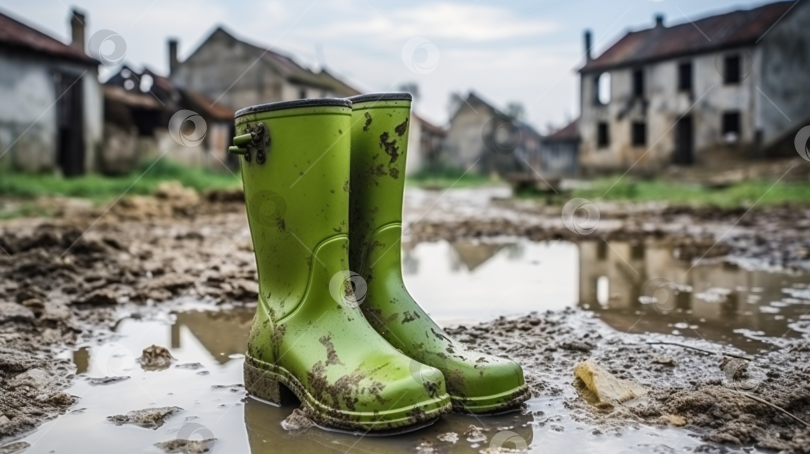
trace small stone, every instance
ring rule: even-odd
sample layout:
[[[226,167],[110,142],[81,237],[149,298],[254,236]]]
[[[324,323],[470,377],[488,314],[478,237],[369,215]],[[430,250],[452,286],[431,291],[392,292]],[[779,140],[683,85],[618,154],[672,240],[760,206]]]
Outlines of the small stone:
[[[29,370],[14,377],[7,384],[12,388],[17,388],[23,386],[27,386],[36,389],[40,389],[48,386],[51,382],[51,375],[43,369],[35,368]]]
[[[578,364],[574,368],[574,374],[594,396],[601,404],[611,405],[624,403],[646,394],[647,390],[640,385],[632,381],[619,379],[597,365],[592,358]]]
[[[8,423],[9,421],[10,423],[10,419],[4,415],[0,415],[0,425],[3,425]]]
[[[486,435],[482,431],[480,427],[474,425],[470,425],[464,433],[464,435],[469,443],[476,443],[486,441],[487,439]]]
[[[153,345],[144,349],[140,358],[139,361],[143,369],[148,370],[163,370],[169,367],[174,359],[170,354],[169,350],[161,346]]]
[[[115,415],[106,418],[117,425],[132,424],[147,428],[156,429],[162,426],[167,419],[183,409],[175,406],[173,407],[167,407],[151,408],[129,412],[125,415]]]
[[[674,366],[675,364],[674,360],[670,357],[665,355],[657,355],[653,358],[652,362],[658,364],[670,366]]]
[[[197,440],[192,440],[178,439],[157,443],[154,445],[167,453],[197,454],[208,452],[211,450],[216,438],[209,438],[211,439]]]
[[[294,431],[305,430],[313,426],[314,424],[306,415],[302,410],[296,408],[290,416],[289,416],[283,421],[281,423],[282,428],[289,431]]]

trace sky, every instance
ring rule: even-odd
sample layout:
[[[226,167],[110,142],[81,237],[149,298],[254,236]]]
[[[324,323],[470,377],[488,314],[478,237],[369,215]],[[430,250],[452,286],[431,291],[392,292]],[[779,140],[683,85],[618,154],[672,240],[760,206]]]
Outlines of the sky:
[[[502,109],[511,101],[524,104],[527,122],[543,132],[564,125],[579,114],[579,81],[576,69],[584,63],[583,30],[594,31],[594,56],[599,54],[628,31],[652,27],[656,13],[665,15],[665,25],[687,22],[716,13],[766,4],[761,0],[570,0],[559,1],[505,0],[420,1],[394,2],[383,0],[233,0],[227,1],[205,0],[0,0],[0,11],[68,43],[69,39],[69,9],[75,7],[86,13],[87,38],[100,30],[110,30],[120,35],[126,43],[125,63],[136,68],[146,66],[159,73],[168,73],[167,38],[179,38],[179,59],[184,60],[218,25],[246,41],[290,55],[300,63],[314,69],[325,67],[363,92],[395,91],[405,84],[415,84],[420,88],[415,110],[440,126],[448,121],[451,94],[466,95],[470,90]],[[113,52],[113,45],[107,42],[101,52]]]

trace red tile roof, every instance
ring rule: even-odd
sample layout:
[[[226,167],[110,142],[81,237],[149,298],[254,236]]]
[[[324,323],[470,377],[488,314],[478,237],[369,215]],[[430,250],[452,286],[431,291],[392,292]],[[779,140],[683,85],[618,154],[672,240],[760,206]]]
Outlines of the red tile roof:
[[[564,127],[558,130],[545,138],[545,141],[560,141],[575,140],[579,138],[578,119],[573,121]]]
[[[589,61],[581,68],[580,72],[592,72],[628,66],[644,62],[660,60],[754,44],[760,39],[785,15],[796,5],[796,1],[783,1],[748,10],[741,10],[709,17],[668,27],[664,26],[628,33],[597,58]]]
[[[67,45],[58,40],[39,31],[12,18],[0,11],[0,47],[16,48],[22,50],[45,54],[60,58],[87,63],[96,66],[99,62],[77,49]]]

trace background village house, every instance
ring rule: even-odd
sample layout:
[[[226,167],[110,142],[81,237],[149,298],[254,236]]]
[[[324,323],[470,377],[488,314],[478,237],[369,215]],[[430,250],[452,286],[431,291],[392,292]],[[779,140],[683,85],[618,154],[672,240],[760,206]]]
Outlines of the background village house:
[[[581,69],[581,118],[579,124],[581,139],[581,167],[588,173],[623,171],[636,163],[634,170],[652,173],[673,163],[708,165],[746,158],[775,156],[785,149],[792,154],[792,145],[783,146],[810,117],[810,40],[807,25],[810,21],[810,4],[791,2],[778,2],[752,9],[736,11],[667,27],[662,16],[657,17],[655,28],[628,33],[596,58],[590,57],[591,33],[585,32],[587,62]]]
[[[33,172],[42,171],[58,172],[66,176],[80,175],[96,168],[96,159],[102,145],[102,95],[98,77],[98,61],[85,54],[85,32],[86,16],[74,10],[70,17],[72,43],[67,45],[5,14],[0,11],[0,100],[0,109],[0,168],[25,170]]]

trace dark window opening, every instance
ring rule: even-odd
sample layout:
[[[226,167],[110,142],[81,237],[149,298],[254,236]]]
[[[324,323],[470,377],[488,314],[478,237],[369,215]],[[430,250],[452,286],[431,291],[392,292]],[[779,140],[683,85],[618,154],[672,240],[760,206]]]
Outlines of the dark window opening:
[[[635,261],[644,259],[645,249],[645,244],[632,244],[631,247],[631,260]]]
[[[607,259],[607,255],[608,243],[604,241],[597,243],[597,260],[602,261],[606,260]]]
[[[644,75],[643,70],[639,69],[633,72],[633,95],[636,97],[644,97],[645,86]]]
[[[736,84],[740,83],[741,79],[741,58],[739,54],[733,54],[725,57],[724,66],[724,78],[725,84]]]
[[[299,92],[299,98],[304,99],[305,99],[307,94],[305,89],[300,89]]]
[[[723,138],[726,143],[736,143],[739,139],[741,132],[741,114],[737,111],[732,112],[727,112],[723,114],[722,121],[722,134]]]
[[[679,64],[678,71],[678,87],[679,91],[691,92],[693,88],[693,67],[691,62]]]
[[[599,122],[597,128],[597,144],[599,148],[606,148],[609,144],[609,133],[608,124],[605,122]]]
[[[642,146],[646,145],[647,139],[647,130],[646,123],[642,122],[633,122],[632,127],[632,146]]]

